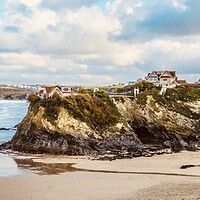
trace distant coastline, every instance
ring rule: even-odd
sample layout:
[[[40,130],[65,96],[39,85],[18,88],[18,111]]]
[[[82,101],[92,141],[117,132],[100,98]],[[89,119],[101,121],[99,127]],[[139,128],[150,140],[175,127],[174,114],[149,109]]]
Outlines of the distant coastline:
[[[19,88],[8,86],[0,86],[0,100],[26,100],[28,95],[35,93],[31,90],[26,88]]]

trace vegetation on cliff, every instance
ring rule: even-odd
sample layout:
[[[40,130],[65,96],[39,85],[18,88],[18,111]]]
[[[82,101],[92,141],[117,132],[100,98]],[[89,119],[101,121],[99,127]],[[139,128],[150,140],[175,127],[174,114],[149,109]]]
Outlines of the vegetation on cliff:
[[[152,90],[154,88],[158,89],[158,90],[162,89],[159,87],[155,87],[155,85],[153,83],[145,81],[142,81],[137,83],[133,85],[132,85],[129,87],[119,88],[117,89],[117,93],[127,93],[131,95],[134,95],[134,88],[139,88],[139,91],[142,92],[148,92]]]
[[[28,99],[33,110],[37,112],[40,106],[45,107],[44,117],[52,123],[56,122],[59,112],[61,106],[66,109],[72,117],[86,123],[93,129],[98,131],[103,130],[108,126],[111,126],[117,123],[120,119],[120,115],[116,106],[113,102],[109,95],[102,91],[99,91],[91,95],[87,93],[73,96],[69,96],[62,98],[58,96],[54,96],[53,98],[41,99],[36,96],[31,95]]]
[[[127,88],[117,92],[125,92],[130,94],[134,94],[133,93],[134,88],[139,88],[140,92],[136,99],[137,103],[141,105],[141,106],[145,106],[147,102],[147,97],[148,95],[152,95],[152,96],[157,103],[165,107],[170,110],[190,118],[195,119],[200,119],[200,114],[192,111],[188,105],[187,106],[187,102],[198,101],[200,100],[200,88],[196,87],[187,87],[181,86],[174,88],[168,88],[164,96],[159,94],[161,87],[155,87],[154,84],[144,81],[141,82],[137,83],[129,88]]]
[[[175,112],[180,113],[180,114],[193,119],[200,119],[200,114],[192,111],[188,105],[186,104],[187,102],[198,101],[200,100],[200,88],[190,87],[179,87],[175,88],[167,89],[167,90],[165,95],[160,95],[154,90],[152,93],[153,98],[160,104],[166,107],[170,110]]]

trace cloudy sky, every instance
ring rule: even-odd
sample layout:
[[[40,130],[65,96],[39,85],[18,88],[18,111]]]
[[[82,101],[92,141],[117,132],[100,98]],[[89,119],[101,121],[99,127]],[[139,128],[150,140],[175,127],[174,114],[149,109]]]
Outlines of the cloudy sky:
[[[71,84],[102,85],[122,82],[127,83],[128,81],[143,77],[149,72],[153,70],[176,70],[179,78],[185,79],[191,82],[196,81],[200,78],[200,25],[199,21],[200,17],[200,0],[0,0],[0,84],[18,83]]]

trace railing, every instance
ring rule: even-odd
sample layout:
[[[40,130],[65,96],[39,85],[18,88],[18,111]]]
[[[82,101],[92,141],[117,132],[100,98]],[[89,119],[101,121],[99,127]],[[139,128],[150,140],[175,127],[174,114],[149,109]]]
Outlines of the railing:
[[[133,98],[136,98],[132,95],[124,93],[111,93],[110,92],[109,97],[113,98],[114,97],[123,97],[135,99]]]

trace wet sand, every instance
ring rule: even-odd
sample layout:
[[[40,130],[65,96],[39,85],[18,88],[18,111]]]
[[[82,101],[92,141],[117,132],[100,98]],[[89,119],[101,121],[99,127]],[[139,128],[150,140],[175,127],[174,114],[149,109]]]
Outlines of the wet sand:
[[[143,157],[125,160],[105,161],[94,161],[87,157],[44,156],[33,159],[27,164],[28,160],[23,163],[20,159],[16,162],[21,170],[29,168],[34,171],[35,168],[35,174],[23,175],[8,177],[0,177],[0,200],[13,200],[46,199],[50,200],[83,199],[150,199],[178,199],[200,199],[200,167],[194,167],[183,169],[179,169],[183,165],[200,165],[200,152],[182,152],[182,153],[163,155],[146,158]],[[77,163],[72,165],[69,163]]]

